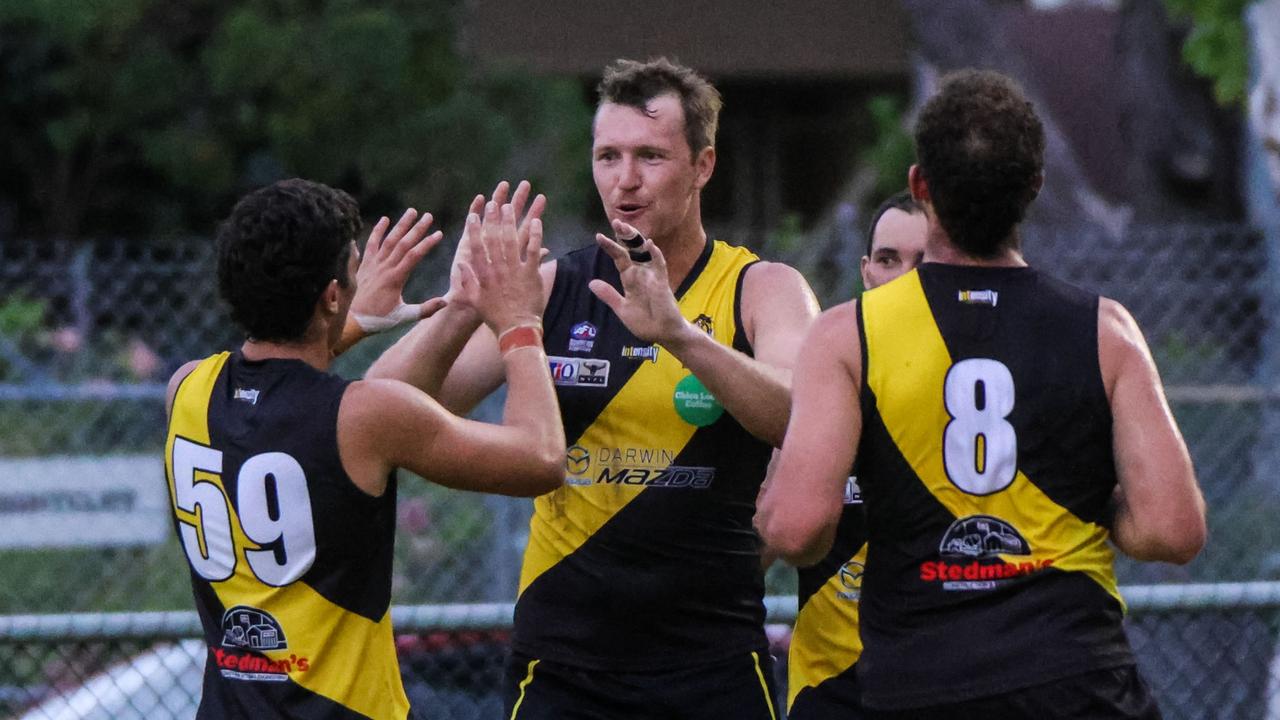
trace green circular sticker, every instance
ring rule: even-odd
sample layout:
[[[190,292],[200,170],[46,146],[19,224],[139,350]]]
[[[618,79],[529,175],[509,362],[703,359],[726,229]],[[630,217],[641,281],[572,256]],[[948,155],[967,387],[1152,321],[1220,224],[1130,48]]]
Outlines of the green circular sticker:
[[[674,406],[681,418],[692,425],[700,427],[708,426],[718,420],[725,410],[719,402],[693,374],[682,379],[676,386],[673,398]]]

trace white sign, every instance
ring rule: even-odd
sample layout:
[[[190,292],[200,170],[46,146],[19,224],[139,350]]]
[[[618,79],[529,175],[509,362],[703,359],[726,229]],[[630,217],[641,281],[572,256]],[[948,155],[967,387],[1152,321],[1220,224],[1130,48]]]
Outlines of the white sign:
[[[161,455],[157,453],[140,455],[87,456],[56,456],[32,458],[0,458],[0,548],[23,548],[154,544],[165,540],[171,532],[170,505]]]

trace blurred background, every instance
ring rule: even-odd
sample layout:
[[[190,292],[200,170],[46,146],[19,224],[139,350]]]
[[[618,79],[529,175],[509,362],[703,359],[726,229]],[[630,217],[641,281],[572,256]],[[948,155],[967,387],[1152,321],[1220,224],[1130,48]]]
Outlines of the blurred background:
[[[1033,264],[1130,306],[1147,334],[1209,499],[1211,540],[1201,557],[1187,567],[1120,563],[1132,639],[1168,718],[1280,718],[1280,204],[1280,0],[794,0],[790,2],[567,0],[4,0],[0,5],[0,718],[192,718],[203,659],[184,560],[172,532],[162,464],[164,382],[181,362],[235,346],[237,337],[217,299],[211,233],[241,194],[278,179],[299,175],[347,189],[360,201],[368,223],[409,206],[434,212],[448,239],[413,277],[411,300],[440,293],[467,200],[503,179],[529,178],[548,198],[548,245],[559,252],[585,243],[605,224],[590,178],[590,122],[598,73],[614,58],[668,55],[709,75],[724,95],[716,172],[702,199],[710,233],[801,268],[827,307],[857,294],[868,210],[906,184],[913,114],[947,71],[969,65],[997,69],[1020,79],[1048,130],[1046,183],[1024,229],[1024,248]],[[401,486],[394,599],[406,688],[421,718],[498,718],[498,680],[531,504],[453,492],[406,480]],[[769,576],[772,631],[781,660],[795,610],[793,569],[776,566]],[[369,340],[341,359],[337,371],[354,378],[395,338]],[[477,415],[495,418],[501,401],[494,397]]]

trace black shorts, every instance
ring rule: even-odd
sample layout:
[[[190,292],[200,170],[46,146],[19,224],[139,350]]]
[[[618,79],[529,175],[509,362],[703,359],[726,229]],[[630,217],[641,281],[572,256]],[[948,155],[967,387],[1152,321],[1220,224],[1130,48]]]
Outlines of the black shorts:
[[[538,660],[514,652],[508,660],[504,678],[504,720],[726,720],[780,720],[772,657],[764,651],[748,653],[719,663],[672,671],[641,673],[604,672]]]
[[[862,711],[861,694],[858,687],[855,672],[851,669],[839,675],[828,679],[813,687],[806,687],[798,692],[787,713],[787,720],[863,720],[866,716]]]
[[[1133,665],[1094,671],[998,695],[949,704],[894,711],[863,711],[869,720],[1009,720],[1073,720],[1086,718],[1090,720],[1161,720],[1162,716],[1147,686]]]

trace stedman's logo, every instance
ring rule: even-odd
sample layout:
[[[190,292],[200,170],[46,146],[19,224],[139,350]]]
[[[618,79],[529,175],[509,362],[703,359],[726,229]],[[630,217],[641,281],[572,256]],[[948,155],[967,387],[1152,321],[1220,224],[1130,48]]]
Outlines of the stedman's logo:
[[[1053,562],[1052,558],[1014,563],[1004,562],[1000,556],[1025,556],[1033,554],[1030,545],[1013,525],[999,518],[986,515],[973,515],[957,519],[949,527],[939,545],[939,555],[944,558],[962,559],[969,562],[928,561],[921,564],[919,578],[925,582],[941,582],[944,590],[957,591],[991,590],[1008,581],[1030,575],[1051,566]]]
[[[945,557],[981,558],[995,557],[1001,555],[1030,555],[1031,551],[1029,544],[1012,525],[996,517],[985,515],[973,515],[958,519],[951,524],[940,543],[939,554]]]
[[[223,638],[222,647],[241,648],[256,650],[269,650],[286,649],[288,645],[282,627],[270,613],[247,606],[235,606],[225,612],[222,621]]]
[[[293,655],[277,660],[273,660],[258,654],[240,653],[210,647],[211,659],[219,669],[221,676],[231,679],[249,681],[284,682],[288,680],[291,672],[307,672],[312,668],[309,658]]]
[[[307,658],[292,654],[287,658],[272,659],[264,656],[262,652],[284,650],[288,648],[286,636],[280,624],[271,614],[259,609],[247,606],[234,606],[225,612],[222,621],[223,640],[220,647],[211,647],[212,660],[223,677],[239,680],[252,681],[282,682],[288,680],[290,672],[308,672],[311,668],[311,661]]]

